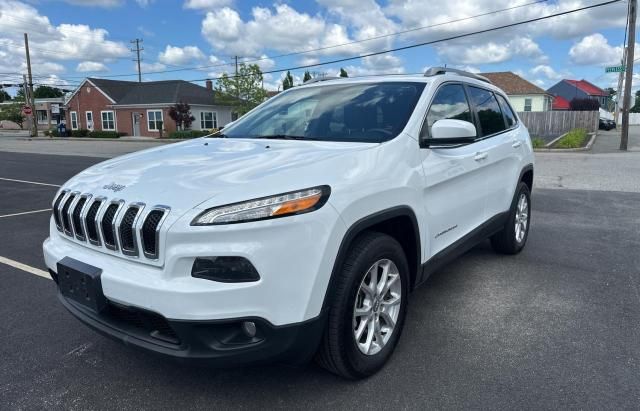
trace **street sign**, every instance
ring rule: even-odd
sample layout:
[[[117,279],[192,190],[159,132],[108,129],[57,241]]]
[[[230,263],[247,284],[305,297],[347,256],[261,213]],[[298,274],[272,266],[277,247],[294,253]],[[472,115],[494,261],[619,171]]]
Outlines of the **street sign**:
[[[606,67],[605,70],[606,73],[616,73],[623,72],[625,71],[625,67],[621,65],[619,66],[614,66]]]
[[[28,116],[32,114],[32,108],[29,106],[23,106],[22,111],[24,115]]]
[[[60,114],[60,108],[59,104],[51,104],[50,109],[52,114]]]

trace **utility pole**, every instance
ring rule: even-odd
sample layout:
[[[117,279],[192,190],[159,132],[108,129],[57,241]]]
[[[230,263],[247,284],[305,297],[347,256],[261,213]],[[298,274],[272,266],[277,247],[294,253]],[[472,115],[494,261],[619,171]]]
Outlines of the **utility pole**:
[[[30,96],[28,83],[27,76],[26,74],[23,74],[23,85],[25,100],[25,105],[30,105]],[[32,110],[32,114],[27,116],[27,126],[30,132],[30,134],[32,134],[33,122],[34,124],[33,117],[33,112]]]
[[[637,5],[637,0],[629,0],[628,48],[626,54],[624,97],[622,112],[622,128],[620,146],[620,150],[626,151],[628,146],[629,120],[629,113],[631,102],[631,89],[633,78],[634,52],[635,44],[635,32]]]
[[[136,39],[131,41],[132,44],[135,44],[135,48],[132,48],[131,51],[136,53],[136,59],[132,60],[137,62],[138,76],[138,81],[141,82],[141,61],[140,52],[145,48],[141,48],[139,44],[143,42],[143,39],[141,39],[136,38]]]
[[[25,88],[25,103],[31,106],[32,111],[31,118],[32,127],[31,134],[32,137],[37,137],[38,134],[36,117],[35,114],[36,110],[34,98],[33,85],[31,65],[29,47],[28,38],[28,34],[24,33],[25,48],[26,54],[26,58],[28,77],[28,87]]]
[[[240,90],[239,89],[238,67],[238,57],[236,54],[235,59],[235,72],[234,81],[236,88],[236,97],[239,99]]]
[[[618,121],[621,104],[622,94],[623,81],[625,73],[623,70],[619,74],[618,85],[616,91],[616,99],[614,113],[614,120],[617,125]],[[623,56],[620,64],[624,67],[625,66],[627,49],[626,45],[623,51]]]

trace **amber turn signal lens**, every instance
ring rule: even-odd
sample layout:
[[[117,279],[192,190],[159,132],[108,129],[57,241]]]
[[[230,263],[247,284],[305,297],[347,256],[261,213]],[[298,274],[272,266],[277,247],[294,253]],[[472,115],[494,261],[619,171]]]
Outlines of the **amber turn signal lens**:
[[[284,203],[275,211],[273,213],[274,216],[295,213],[314,207],[319,201],[322,195],[319,192],[318,194],[308,197],[294,200]]]

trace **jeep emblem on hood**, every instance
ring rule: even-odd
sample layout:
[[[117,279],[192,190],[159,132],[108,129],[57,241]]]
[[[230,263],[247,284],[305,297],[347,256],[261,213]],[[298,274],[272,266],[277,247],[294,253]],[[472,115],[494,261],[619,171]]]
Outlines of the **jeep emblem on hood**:
[[[103,189],[110,190],[115,191],[113,192],[118,192],[122,190],[127,186],[123,185],[120,185],[115,183],[111,183],[103,186]]]

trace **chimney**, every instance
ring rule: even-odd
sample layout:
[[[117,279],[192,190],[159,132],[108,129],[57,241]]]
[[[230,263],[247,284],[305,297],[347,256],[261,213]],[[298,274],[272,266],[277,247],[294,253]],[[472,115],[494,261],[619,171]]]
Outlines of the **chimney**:
[[[212,82],[211,80],[207,79],[205,85],[206,83],[206,89],[211,90],[213,89]]]

